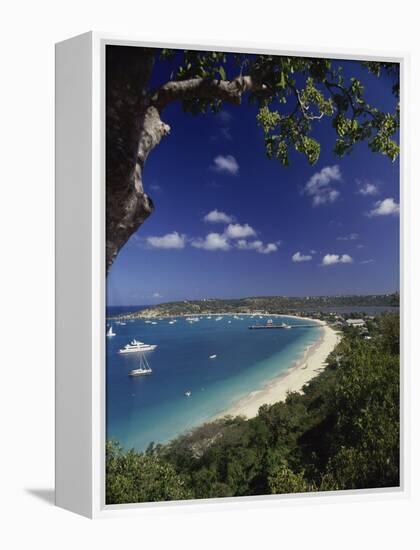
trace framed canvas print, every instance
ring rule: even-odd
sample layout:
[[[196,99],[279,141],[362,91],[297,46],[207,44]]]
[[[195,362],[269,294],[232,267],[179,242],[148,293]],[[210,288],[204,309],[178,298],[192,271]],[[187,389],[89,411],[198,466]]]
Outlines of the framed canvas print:
[[[233,506],[296,496],[369,498],[369,493],[404,493],[406,476],[404,461],[404,371],[400,356],[400,230],[404,145],[401,121],[404,117],[404,57],[216,44],[189,45],[142,42],[90,32],[56,45],[56,237],[57,247],[56,486],[57,504],[92,518],[172,503],[202,503]]]

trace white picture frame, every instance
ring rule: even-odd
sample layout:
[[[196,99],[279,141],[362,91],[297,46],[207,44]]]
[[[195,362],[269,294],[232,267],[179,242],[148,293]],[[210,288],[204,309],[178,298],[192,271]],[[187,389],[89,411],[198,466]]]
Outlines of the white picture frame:
[[[150,512],[165,507],[186,508],[201,507],[237,508],[243,506],[278,506],[284,503],[295,503],[304,498],[314,502],[395,498],[407,497],[409,493],[408,411],[409,403],[408,387],[409,371],[406,354],[408,331],[404,330],[409,314],[408,261],[406,257],[407,243],[408,213],[405,207],[409,191],[408,182],[406,140],[408,119],[406,115],[408,55],[365,51],[341,51],[337,49],[314,51],[293,47],[231,43],[190,44],[143,41],[135,37],[123,37],[102,33],[90,32],[56,44],[56,505],[90,518],[98,518]],[[333,57],[337,59],[385,60],[401,63],[401,108],[402,116],[401,139],[401,256],[400,260],[401,282],[402,340],[401,367],[401,484],[400,488],[252,497],[159,503],[143,503],[116,505],[105,505],[105,206],[105,112],[104,105],[105,83],[105,48],[108,44],[244,52],[276,53],[286,55]]]

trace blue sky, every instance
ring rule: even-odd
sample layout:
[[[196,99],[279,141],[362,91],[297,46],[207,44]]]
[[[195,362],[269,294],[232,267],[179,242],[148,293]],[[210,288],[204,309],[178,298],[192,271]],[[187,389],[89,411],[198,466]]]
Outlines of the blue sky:
[[[351,155],[340,159],[332,153],[335,134],[328,120],[320,122],[314,131],[322,146],[319,162],[311,167],[301,155],[291,154],[291,166],[284,168],[278,161],[266,159],[262,131],[256,124],[256,107],[245,102],[240,106],[225,105],[221,114],[193,116],[183,113],[180,104],[172,104],[163,112],[162,119],[171,126],[171,132],[150,155],[144,171],[144,187],[155,203],[155,211],[120,252],[108,276],[108,305],[131,305],[150,304],[173,300],[262,295],[319,295],[392,292],[399,289],[399,164],[370,151],[365,144],[358,144]],[[385,77],[378,80],[354,63],[342,62],[346,74],[359,76],[365,85],[367,100],[386,110],[393,110],[395,100],[391,93],[391,82]],[[163,68],[157,67],[156,79],[163,78]]]

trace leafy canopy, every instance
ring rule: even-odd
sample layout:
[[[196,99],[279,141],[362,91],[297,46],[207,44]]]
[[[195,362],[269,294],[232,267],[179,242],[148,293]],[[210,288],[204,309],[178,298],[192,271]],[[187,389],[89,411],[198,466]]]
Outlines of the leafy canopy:
[[[294,150],[304,155],[311,164],[317,163],[321,149],[320,143],[313,135],[314,125],[322,119],[330,119],[336,134],[334,152],[341,157],[350,152],[358,142],[366,141],[371,151],[385,155],[394,162],[400,152],[396,139],[399,126],[399,65],[385,62],[361,62],[366,70],[376,76],[390,79],[392,92],[396,99],[395,112],[384,112],[366,101],[363,83],[355,77],[347,78],[338,62],[327,59],[291,57],[268,55],[236,54],[219,52],[181,51],[164,49],[160,54],[160,59],[168,62],[172,69],[170,80],[183,81],[199,78],[205,80],[231,81],[246,76],[252,78],[252,85],[247,98],[258,107],[257,121],[263,130],[267,157],[279,160],[284,166],[290,163],[290,151]],[[185,111],[194,114],[210,111],[219,112],[224,101],[217,97],[196,96],[183,99],[182,103]]]

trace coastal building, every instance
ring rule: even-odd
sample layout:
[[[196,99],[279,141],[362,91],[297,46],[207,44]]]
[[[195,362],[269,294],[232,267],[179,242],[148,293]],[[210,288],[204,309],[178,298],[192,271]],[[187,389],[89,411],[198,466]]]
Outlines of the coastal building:
[[[361,327],[365,326],[365,321],[362,319],[347,319],[347,325],[351,327]]]

